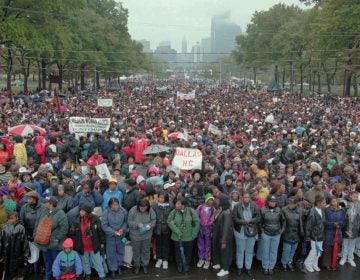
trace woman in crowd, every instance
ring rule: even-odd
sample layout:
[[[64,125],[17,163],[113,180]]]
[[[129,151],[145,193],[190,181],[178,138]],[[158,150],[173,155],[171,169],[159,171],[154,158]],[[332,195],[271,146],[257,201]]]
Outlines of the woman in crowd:
[[[160,191],[158,198],[158,202],[152,205],[152,209],[153,209],[156,215],[156,225],[154,231],[155,236],[156,240],[156,251],[157,261],[155,265],[156,268],[160,268],[162,266],[163,269],[168,269],[168,264],[170,249],[170,229],[167,223],[168,216],[173,209],[173,204],[169,202],[169,198],[168,194],[164,191]]]
[[[167,222],[169,227],[171,231],[171,238],[174,242],[175,248],[175,254],[177,266],[179,272],[188,272],[193,250],[193,245],[194,241],[198,234],[200,226],[200,222],[195,210],[187,206],[185,198],[181,198],[177,200],[175,205],[175,209],[170,212]]]
[[[73,202],[72,197],[65,193],[64,186],[62,185],[56,185],[58,186],[54,188],[54,195],[58,201],[57,208],[62,210],[66,213],[70,211],[73,207]]]
[[[121,268],[123,261],[125,249],[126,235],[128,230],[127,217],[127,211],[120,206],[120,202],[117,198],[113,197],[108,200],[108,206],[102,218],[101,225],[102,223],[102,228],[106,236],[106,248],[107,262],[112,278],[116,278],[115,277],[116,270],[120,276],[122,273]]]
[[[217,270],[220,269],[220,270],[217,274],[218,277],[222,277],[228,275],[230,266],[232,262],[233,253],[232,249],[233,243],[233,238],[232,219],[231,215],[229,198],[227,195],[221,194],[216,200],[216,204],[217,210],[214,219],[215,219],[213,229],[213,268]]]
[[[269,195],[267,199],[266,207],[261,209],[261,227],[262,233],[261,237],[262,265],[265,275],[271,275],[274,273],[274,269],[277,259],[278,248],[279,244],[283,221],[282,217],[281,210],[277,205],[277,198],[273,195]]]
[[[325,230],[325,223],[326,221],[324,208],[326,205],[325,198],[322,196],[315,196],[315,205],[310,211],[307,217],[305,227],[305,240],[310,241],[311,249],[307,257],[304,262],[304,266],[308,272],[320,271],[318,264],[319,257],[322,255],[323,249],[323,245]]]
[[[130,231],[130,237],[133,250],[134,272],[136,274],[138,274],[140,270],[140,266],[142,266],[144,274],[148,274],[148,268],[150,257],[151,238],[152,236],[153,230],[156,224],[156,215],[154,211],[150,206],[148,199],[143,198],[136,206],[132,207],[129,212],[128,219],[128,223]]]
[[[340,249],[343,240],[343,236],[342,231],[345,224],[345,213],[344,209],[340,208],[338,201],[338,198],[332,196],[329,200],[329,206],[325,210],[325,232],[323,248],[324,252],[322,260],[322,265],[328,270],[335,270],[336,267],[332,267],[332,259],[333,249],[335,234],[339,235],[338,236],[338,243]]]
[[[245,193],[243,196],[243,201],[236,205],[235,206],[232,213],[234,228],[234,233],[236,245],[236,263],[238,270],[238,275],[241,275],[245,260],[245,266],[248,276],[252,277],[251,267],[252,269],[252,263],[254,252],[254,247],[258,230],[257,230],[260,220],[260,211],[256,204],[252,202],[249,193]]]

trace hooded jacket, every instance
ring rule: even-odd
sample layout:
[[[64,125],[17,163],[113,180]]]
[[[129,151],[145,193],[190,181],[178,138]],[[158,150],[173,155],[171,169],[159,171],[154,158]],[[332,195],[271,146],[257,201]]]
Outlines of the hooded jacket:
[[[63,243],[62,247],[63,251],[59,253],[54,261],[52,266],[53,276],[57,279],[70,279],[77,278],[77,276],[81,275],[82,271],[82,263],[80,258],[77,252],[73,250],[73,241],[71,238],[67,238]],[[71,252],[66,252],[65,249],[71,247]]]
[[[46,160],[46,149],[44,145],[43,144],[43,140],[44,140],[43,136],[37,136],[36,139],[36,143],[34,147],[36,155],[39,157],[39,163],[41,164],[45,164]]]
[[[16,143],[14,147],[14,154],[16,162],[20,167],[28,165],[27,164],[27,152],[24,144],[22,143]]]

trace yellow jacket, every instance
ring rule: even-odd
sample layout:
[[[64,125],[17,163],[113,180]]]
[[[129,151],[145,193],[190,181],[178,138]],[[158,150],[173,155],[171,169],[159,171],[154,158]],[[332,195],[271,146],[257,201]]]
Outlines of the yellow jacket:
[[[27,154],[25,146],[23,143],[16,143],[14,146],[14,154],[16,162],[16,164],[20,165],[21,166],[26,166],[27,164]]]

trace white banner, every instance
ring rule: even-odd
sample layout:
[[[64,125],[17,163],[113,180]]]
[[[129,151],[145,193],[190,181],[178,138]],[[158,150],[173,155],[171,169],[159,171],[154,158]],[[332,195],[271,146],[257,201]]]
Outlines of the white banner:
[[[202,167],[202,155],[201,151],[197,149],[177,148],[176,149],[176,150],[174,158],[172,162],[172,166],[178,169],[183,170],[201,169]]]
[[[111,118],[98,118],[78,117],[70,117],[69,124],[69,129],[70,133],[100,133],[105,130],[106,131],[108,131],[110,127],[111,122]]]
[[[192,91],[188,93],[177,92],[177,98],[179,98],[181,100],[194,100],[196,96],[195,94],[195,90]]]
[[[100,99],[96,100],[98,101],[98,107],[112,107],[113,105],[113,99]]]

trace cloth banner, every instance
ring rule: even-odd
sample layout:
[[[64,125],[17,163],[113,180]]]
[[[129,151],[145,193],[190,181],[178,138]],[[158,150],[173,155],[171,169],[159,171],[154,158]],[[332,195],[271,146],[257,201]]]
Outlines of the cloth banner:
[[[112,179],[112,177],[106,164],[105,163],[95,166],[96,170],[98,174],[101,179],[108,179],[108,180]]]
[[[193,149],[181,148],[177,147],[176,150],[174,158],[172,164],[172,166],[178,169],[183,170],[201,169],[202,167],[202,153],[201,151],[197,149]]]
[[[195,90],[192,91],[188,93],[177,92],[177,97],[181,100],[194,100],[196,96],[195,94]]]
[[[220,135],[220,137],[222,133],[220,129],[216,126],[212,124],[210,124],[208,128],[208,131],[213,134],[216,135]]]
[[[78,117],[70,117],[69,124],[69,129],[70,133],[100,133],[105,130],[106,131],[108,131],[110,127],[111,122],[111,118],[98,118]]]
[[[112,107],[113,105],[113,99],[99,99],[97,100],[98,104],[98,107]]]

